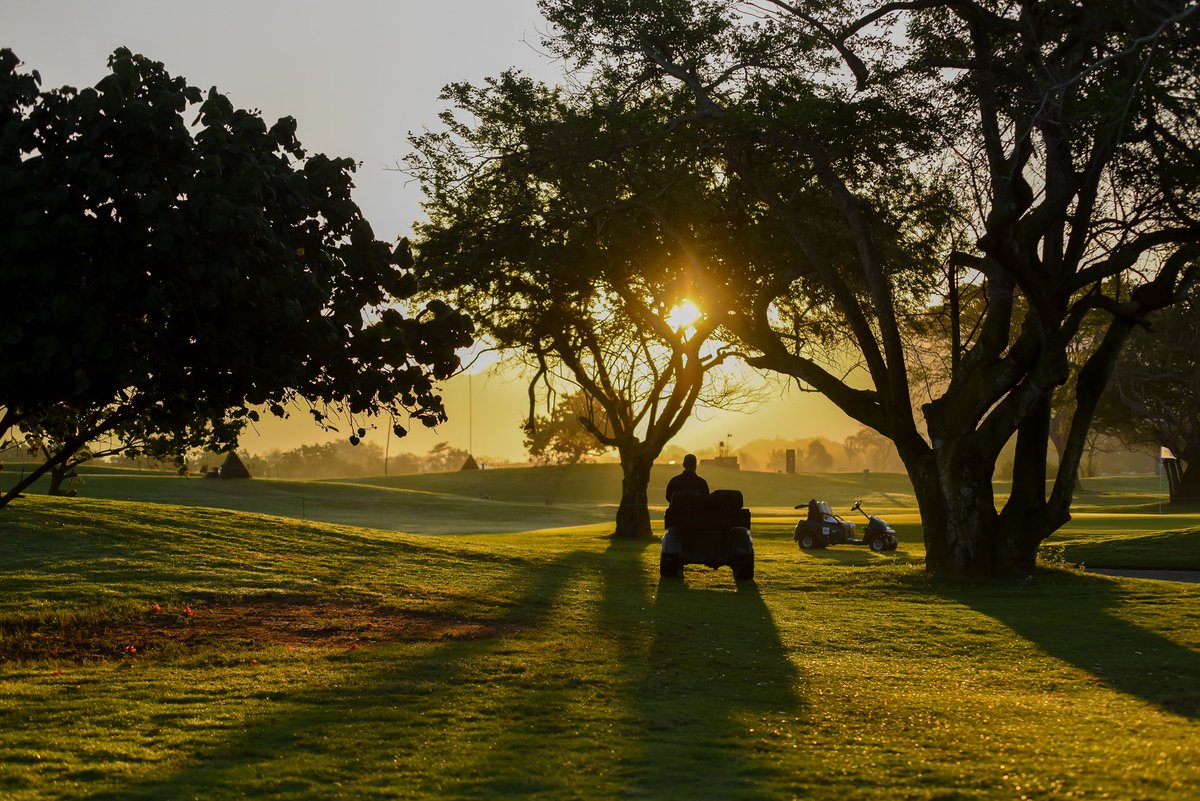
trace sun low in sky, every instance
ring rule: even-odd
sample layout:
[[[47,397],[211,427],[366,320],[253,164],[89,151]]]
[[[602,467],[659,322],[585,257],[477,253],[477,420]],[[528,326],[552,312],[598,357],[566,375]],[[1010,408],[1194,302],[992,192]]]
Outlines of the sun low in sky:
[[[694,324],[703,317],[703,312],[690,300],[685,299],[671,309],[665,320],[675,330],[682,330],[688,333],[694,331]]]

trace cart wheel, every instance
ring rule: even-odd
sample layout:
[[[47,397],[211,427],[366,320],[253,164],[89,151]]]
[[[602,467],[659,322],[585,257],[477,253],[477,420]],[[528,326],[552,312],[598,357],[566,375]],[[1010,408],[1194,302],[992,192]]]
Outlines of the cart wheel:
[[[736,581],[749,581],[754,579],[754,559],[753,555],[737,557],[731,567]]]
[[[664,555],[660,557],[660,575],[663,577],[678,577],[682,575],[682,564],[679,556],[671,555]]]
[[[885,538],[881,537],[877,537],[871,540],[869,544],[870,549],[874,552],[881,552],[885,550],[887,545]]]
[[[814,536],[808,533],[801,535],[798,541],[801,549],[807,550],[812,549],[817,547],[817,543]]]
[[[885,550],[889,552],[893,552],[897,549],[898,543],[896,539],[889,537],[886,546]]]

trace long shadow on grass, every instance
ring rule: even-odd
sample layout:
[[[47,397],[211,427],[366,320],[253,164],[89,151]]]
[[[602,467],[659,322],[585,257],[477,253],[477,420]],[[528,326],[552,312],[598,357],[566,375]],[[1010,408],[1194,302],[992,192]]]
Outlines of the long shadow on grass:
[[[263,710],[262,695],[254,697],[256,712],[235,722],[215,746],[206,746],[202,737],[190,760],[169,775],[92,796],[97,799],[220,798],[264,795],[301,798],[332,797],[335,791],[349,797],[495,797],[543,793],[556,798],[570,795],[572,776],[558,763],[544,764],[554,753],[537,753],[538,744],[552,742],[555,726],[570,727],[570,717],[557,711],[575,689],[569,681],[547,682],[537,666],[526,665],[529,644],[514,644],[514,637],[533,636],[555,611],[555,601],[584,565],[595,565],[596,553],[576,552],[511,573],[505,582],[518,591],[506,623],[519,629],[488,638],[435,643],[415,654],[401,650],[331,658],[313,669],[329,670],[315,685],[296,692],[266,684],[261,692],[278,700]],[[156,725],[179,726],[197,709],[166,710]],[[541,731],[525,732],[529,722],[516,718],[522,711],[547,718],[546,705],[551,723],[542,722]],[[503,741],[515,731],[526,735],[526,753]]]
[[[662,579],[655,588],[646,581],[640,547],[615,542],[605,555],[604,627],[618,642],[627,671],[626,692],[640,732],[640,753],[626,769],[629,785],[624,794],[660,798],[761,798],[766,794],[764,783],[779,783],[773,741],[762,734],[779,726],[793,725],[808,706],[796,694],[797,671],[788,658],[770,614],[754,582],[735,583],[728,569],[711,576],[704,567],[687,567],[684,578]]]
[[[1110,614],[1110,609],[1118,607],[1129,592],[1110,579],[1060,573],[1037,587],[1018,587],[1002,584],[943,588],[943,594],[999,621],[1050,655],[1086,671],[1115,690],[1143,700],[1173,714],[1200,719],[1200,654],[1159,634]]]

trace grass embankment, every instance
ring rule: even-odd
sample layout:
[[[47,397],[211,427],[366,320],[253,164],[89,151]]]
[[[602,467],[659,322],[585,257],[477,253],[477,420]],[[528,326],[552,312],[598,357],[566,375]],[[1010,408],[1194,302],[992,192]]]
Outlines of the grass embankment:
[[[580,465],[572,467],[523,468],[321,481],[183,479],[168,473],[89,466],[80,469],[79,493],[86,497],[228,509],[410,533],[433,534],[502,533],[609,522],[615,514],[621,479],[617,465]],[[1160,479],[1150,476],[1087,478],[1073,508],[1074,520],[1045,543],[1054,560],[1090,566],[1200,570],[1200,508],[1177,508],[1166,505]],[[813,497],[828,500],[840,514],[861,523],[865,520],[848,509],[859,498],[867,511],[884,516],[898,531],[909,556],[923,557],[921,528],[910,483],[900,474],[818,474],[786,475],[705,468],[711,486],[741,489],[759,527],[785,528],[794,525],[797,513],[792,507]],[[653,515],[659,516],[665,484],[678,469],[660,465],[653,470],[649,494]],[[0,476],[0,490],[14,482],[19,471],[12,467]],[[998,481],[997,497],[1003,499],[1008,486]],[[45,481],[30,491],[45,492]]]
[[[605,524],[553,531],[434,538],[224,511],[31,496],[0,513],[0,792],[5,799],[202,797],[595,798],[1193,798],[1200,774],[1194,755],[1200,746],[1200,588],[1046,570],[1026,584],[934,585],[925,578],[911,528],[895,557],[846,548],[801,554],[791,542],[785,513],[756,525],[757,581],[736,586],[728,572],[689,567],[683,580],[659,581],[654,543],[612,543]],[[504,530],[488,501],[463,528]],[[362,503],[351,488],[344,503]]]

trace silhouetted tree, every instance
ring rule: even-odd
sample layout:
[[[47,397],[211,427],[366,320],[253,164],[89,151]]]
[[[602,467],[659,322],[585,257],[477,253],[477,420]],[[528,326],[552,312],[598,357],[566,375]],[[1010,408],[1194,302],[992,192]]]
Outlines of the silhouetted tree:
[[[901,469],[901,465],[896,454],[894,445],[891,440],[872,429],[864,427],[846,439],[843,444],[849,456],[852,452],[862,462],[855,462],[856,466],[882,471]]]
[[[449,472],[459,470],[470,455],[466,450],[453,447],[446,441],[435,443],[424,458],[423,468],[432,472]]]
[[[813,440],[809,445],[805,454],[805,466],[808,472],[828,472],[833,466],[833,457],[819,440]]]
[[[580,422],[600,446],[618,451],[624,473],[616,519],[616,536],[630,537],[650,535],[647,487],[654,460],[699,404],[729,408],[751,400],[736,381],[723,381],[717,371],[731,352],[712,337],[723,318],[725,294],[697,258],[689,226],[709,193],[710,176],[692,171],[685,155],[668,150],[635,152],[624,147],[670,98],[652,93],[630,97],[607,91],[599,78],[591,93],[573,94],[551,89],[510,72],[480,87],[453,85],[444,93],[472,122],[442,115],[448,130],[415,137],[410,167],[425,189],[430,222],[419,227],[419,264],[422,280],[436,292],[449,292],[497,345],[527,361],[533,372],[528,423],[535,426],[537,398],[543,392],[581,392],[602,411],[604,425],[586,415]],[[672,310],[685,299],[695,302],[705,312],[689,324],[672,320]]]
[[[602,406],[582,392],[577,392],[560,397],[548,416],[535,416],[532,426],[526,422],[524,445],[534,462],[541,464],[577,464],[589,455],[600,455],[608,449],[594,437],[593,430],[605,432],[608,428]]]
[[[1097,402],[1128,333],[1192,281],[1200,248],[1200,160],[1196,92],[1200,76],[1200,7],[1185,0],[992,4],[965,0],[907,2],[761,3],[751,15],[738,3],[662,0],[541,0],[558,33],[550,45],[575,63],[624,77],[628,86],[670,85],[691,95],[691,107],[646,128],[647,135],[693,148],[699,127],[708,135],[694,157],[710,159],[748,215],[779,231],[772,254],[755,254],[744,291],[748,313],[737,333],[758,355],[751,363],[792,376],[827,396],[850,416],[895,442],[920,504],[929,570],[952,575],[1025,574],[1033,568],[1039,544],[1068,520],[1076,476]],[[953,300],[960,285],[978,286],[987,307],[977,331],[953,325],[950,382],[917,409],[907,333],[933,296]],[[1054,391],[1070,379],[1068,352],[1094,309],[1108,314],[1099,343],[1079,367],[1065,449],[1048,492],[1046,452]],[[1017,443],[1012,492],[998,513],[991,484],[999,451],[1015,434]],[[1011,324],[1019,299],[1029,311],[1017,329]],[[840,334],[841,341],[822,351],[810,343]]]
[[[1118,361],[1113,382],[1101,403],[1099,421],[1106,431],[1118,434],[1127,444],[1169,448],[1182,463],[1183,470],[1179,486],[1172,486],[1172,502],[1200,501],[1200,346],[1200,288],[1193,287],[1183,300],[1151,317],[1151,329],[1135,331]]]
[[[84,411],[63,403],[43,413],[23,419],[21,433],[27,448],[50,466],[48,495],[62,495],[64,483],[77,476],[77,468],[91,460],[122,455],[135,459],[145,458],[157,463],[172,463],[183,470],[187,451],[236,439],[243,426],[242,420],[230,418],[216,421],[202,418],[188,420],[178,419],[167,420],[153,413],[127,419],[110,428],[103,438],[90,440],[81,446],[75,445],[86,433],[104,425],[120,412],[108,406]]]
[[[121,48],[109,60],[110,72],[92,88],[41,91],[37,73],[23,74],[12,51],[0,50],[0,296],[6,304],[0,323],[0,436],[67,406],[89,423],[61,442],[55,456],[0,500],[1,505],[87,443],[140,419],[168,426],[204,420],[225,447],[232,447],[238,422],[257,417],[252,407],[265,404],[279,416],[290,399],[306,398],[320,423],[339,411],[353,419],[352,440],[366,434],[363,417],[383,412],[434,426],[446,416],[434,383],[458,367],[455,349],[470,342],[470,321],[437,300],[410,318],[390,305],[417,290],[407,249],[379,242],[350,196],[354,162],[306,152],[296,138],[296,120],[284,117],[269,127],[256,113],[237,109],[213,88],[208,94],[167,73],[163,65]]]

